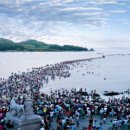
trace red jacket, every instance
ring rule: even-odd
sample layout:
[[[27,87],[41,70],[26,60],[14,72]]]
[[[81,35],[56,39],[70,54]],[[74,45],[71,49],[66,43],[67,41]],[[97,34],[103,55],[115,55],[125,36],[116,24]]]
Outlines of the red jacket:
[[[0,126],[0,130],[3,130],[4,127],[1,125]]]
[[[89,126],[87,130],[92,130],[92,126]]]

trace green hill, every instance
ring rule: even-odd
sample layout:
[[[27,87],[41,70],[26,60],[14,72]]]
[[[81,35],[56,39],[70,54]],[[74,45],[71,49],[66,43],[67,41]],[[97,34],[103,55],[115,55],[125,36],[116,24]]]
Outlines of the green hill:
[[[24,50],[24,47],[22,45],[14,43],[13,41],[6,39],[0,38],[0,51],[14,50],[21,51],[19,50]]]
[[[10,40],[2,38],[0,38],[0,51],[88,51],[88,49],[86,48],[81,47],[77,46],[68,45],[60,46],[56,44],[46,44],[46,43],[35,40],[30,40],[24,41],[17,43],[14,42]],[[91,52],[94,49],[90,49]]]

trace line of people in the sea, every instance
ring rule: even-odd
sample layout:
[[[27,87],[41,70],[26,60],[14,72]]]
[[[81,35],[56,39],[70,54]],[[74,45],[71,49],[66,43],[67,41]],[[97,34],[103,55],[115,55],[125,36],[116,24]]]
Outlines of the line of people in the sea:
[[[39,92],[39,89],[44,86],[44,84],[49,82],[49,78],[50,79],[54,80],[56,76],[57,77],[62,78],[62,77],[67,78],[65,77],[70,77],[70,71],[69,73],[70,68],[67,64],[63,62],[63,63],[52,65],[48,65],[44,67],[42,67],[36,68],[29,72],[24,73],[26,72],[15,74],[17,73],[11,75],[8,79],[0,78],[0,102],[1,106],[4,105],[4,106],[8,105],[9,102],[11,97],[18,95],[20,96],[18,97],[22,97],[23,94],[27,94],[31,92],[33,93],[35,92]]]
[[[20,73],[12,73],[9,77],[8,79],[0,78],[0,102],[1,106],[7,106],[10,100],[13,96],[19,95],[20,98],[22,98],[23,94],[27,94],[32,93],[39,92],[40,88],[42,87],[50,81],[48,80],[55,80],[56,77],[60,78],[58,79],[70,77],[71,75],[70,71],[74,66],[79,64],[82,61],[88,60],[86,59],[83,60],[80,60],[66,61],[52,65],[47,65],[43,67],[35,68],[32,69],[32,71],[24,72]]]
[[[84,126],[84,129],[88,129],[91,130],[92,127],[95,127],[94,124],[97,124],[95,120],[94,122],[93,115],[100,115],[104,122],[106,121],[108,116],[117,116],[117,123],[123,116],[123,121],[120,123],[124,124],[122,122],[126,123],[129,121],[130,115],[130,99],[128,98],[117,99],[106,101],[101,100],[97,95],[95,91],[93,91],[90,96],[86,91],[86,88],[83,92],[83,90],[78,91],[75,89],[70,90],[72,91],[64,90],[58,90],[54,92],[51,92],[51,95],[43,94],[45,93],[40,94],[40,88],[44,86],[45,83],[48,83],[49,80],[55,80],[56,77],[63,78],[70,77],[70,65],[75,66],[75,62],[77,64],[84,60],[78,60],[74,61],[68,61],[53,65],[48,65],[44,67],[34,68],[32,71],[15,74],[11,73],[13,74],[7,79],[0,78],[0,83],[0,119],[2,119],[1,126],[3,122],[3,117],[4,117],[9,108],[9,104],[12,97],[17,97],[18,99],[18,103],[21,104],[23,103],[24,95],[27,94],[31,95],[34,101],[34,112],[44,117],[43,122],[44,126],[43,124],[45,130],[50,128],[51,121],[52,121],[54,116],[58,117],[57,118],[57,129],[60,130],[75,130],[76,127],[79,127],[80,123],[80,117],[85,118],[87,115],[90,119],[89,122],[88,126]],[[100,122],[95,129],[99,128],[102,129],[102,122]]]
[[[70,77],[71,73],[70,72],[70,67],[73,67],[75,63],[76,64],[80,64],[78,63],[85,60],[76,60],[72,61],[67,61],[59,63],[52,65],[47,65],[43,67],[35,68],[32,69],[32,71],[24,72],[20,73],[20,71],[17,73],[12,73],[9,77],[8,79],[2,78],[0,78],[0,110],[2,114],[0,114],[0,118],[4,116],[2,115],[5,115],[5,108],[8,109],[11,98],[16,96],[20,99],[19,100],[21,99],[20,103],[24,102],[22,100],[24,96],[24,94],[34,95],[32,94],[38,92],[39,94],[40,88],[44,86],[44,84],[48,83],[50,79],[53,80],[55,80],[56,77],[60,78],[58,79]]]

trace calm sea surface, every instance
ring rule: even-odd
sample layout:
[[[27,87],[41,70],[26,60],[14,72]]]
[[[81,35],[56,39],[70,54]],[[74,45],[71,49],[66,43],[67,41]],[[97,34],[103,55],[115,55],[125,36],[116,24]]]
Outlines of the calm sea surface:
[[[106,56],[106,58],[93,60],[91,62],[85,61],[87,62],[82,62],[78,67],[74,67],[71,71],[71,77],[66,79],[62,78],[63,79],[56,78],[54,82],[50,80],[48,84],[44,84],[44,85],[41,91],[46,92],[50,92],[50,88],[57,89],[64,88],[68,89],[76,87],[77,88],[87,88],[88,91],[96,89],[99,93],[103,93],[104,90],[106,90],[121,91],[130,88],[130,50],[128,49],[110,49],[112,50],[104,49],[98,49],[97,51],[93,52],[0,52],[0,77],[3,78],[8,78],[8,77],[12,72],[15,73],[26,71],[30,71],[32,67],[33,68],[43,66],[47,64],[51,64],[58,63],[64,61],[79,59],[83,59],[92,58],[104,55],[113,54],[126,54],[124,55],[123,55]],[[86,72],[91,72],[89,73]],[[105,78],[106,80],[103,79]]]

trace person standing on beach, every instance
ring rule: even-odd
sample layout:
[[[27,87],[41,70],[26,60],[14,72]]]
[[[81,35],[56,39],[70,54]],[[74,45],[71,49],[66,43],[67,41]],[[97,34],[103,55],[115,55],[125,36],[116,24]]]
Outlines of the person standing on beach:
[[[90,124],[87,129],[88,130],[92,130],[92,126]]]
[[[91,116],[89,120],[89,125],[91,125],[92,127],[93,123],[93,117]]]
[[[103,130],[103,127],[101,122],[98,130]]]
[[[7,121],[6,126],[7,130],[9,130],[7,129],[13,130],[14,126],[12,121],[10,120],[8,120],[8,123]]]
[[[93,125],[93,129],[96,130],[98,127],[97,120],[94,120]]]

